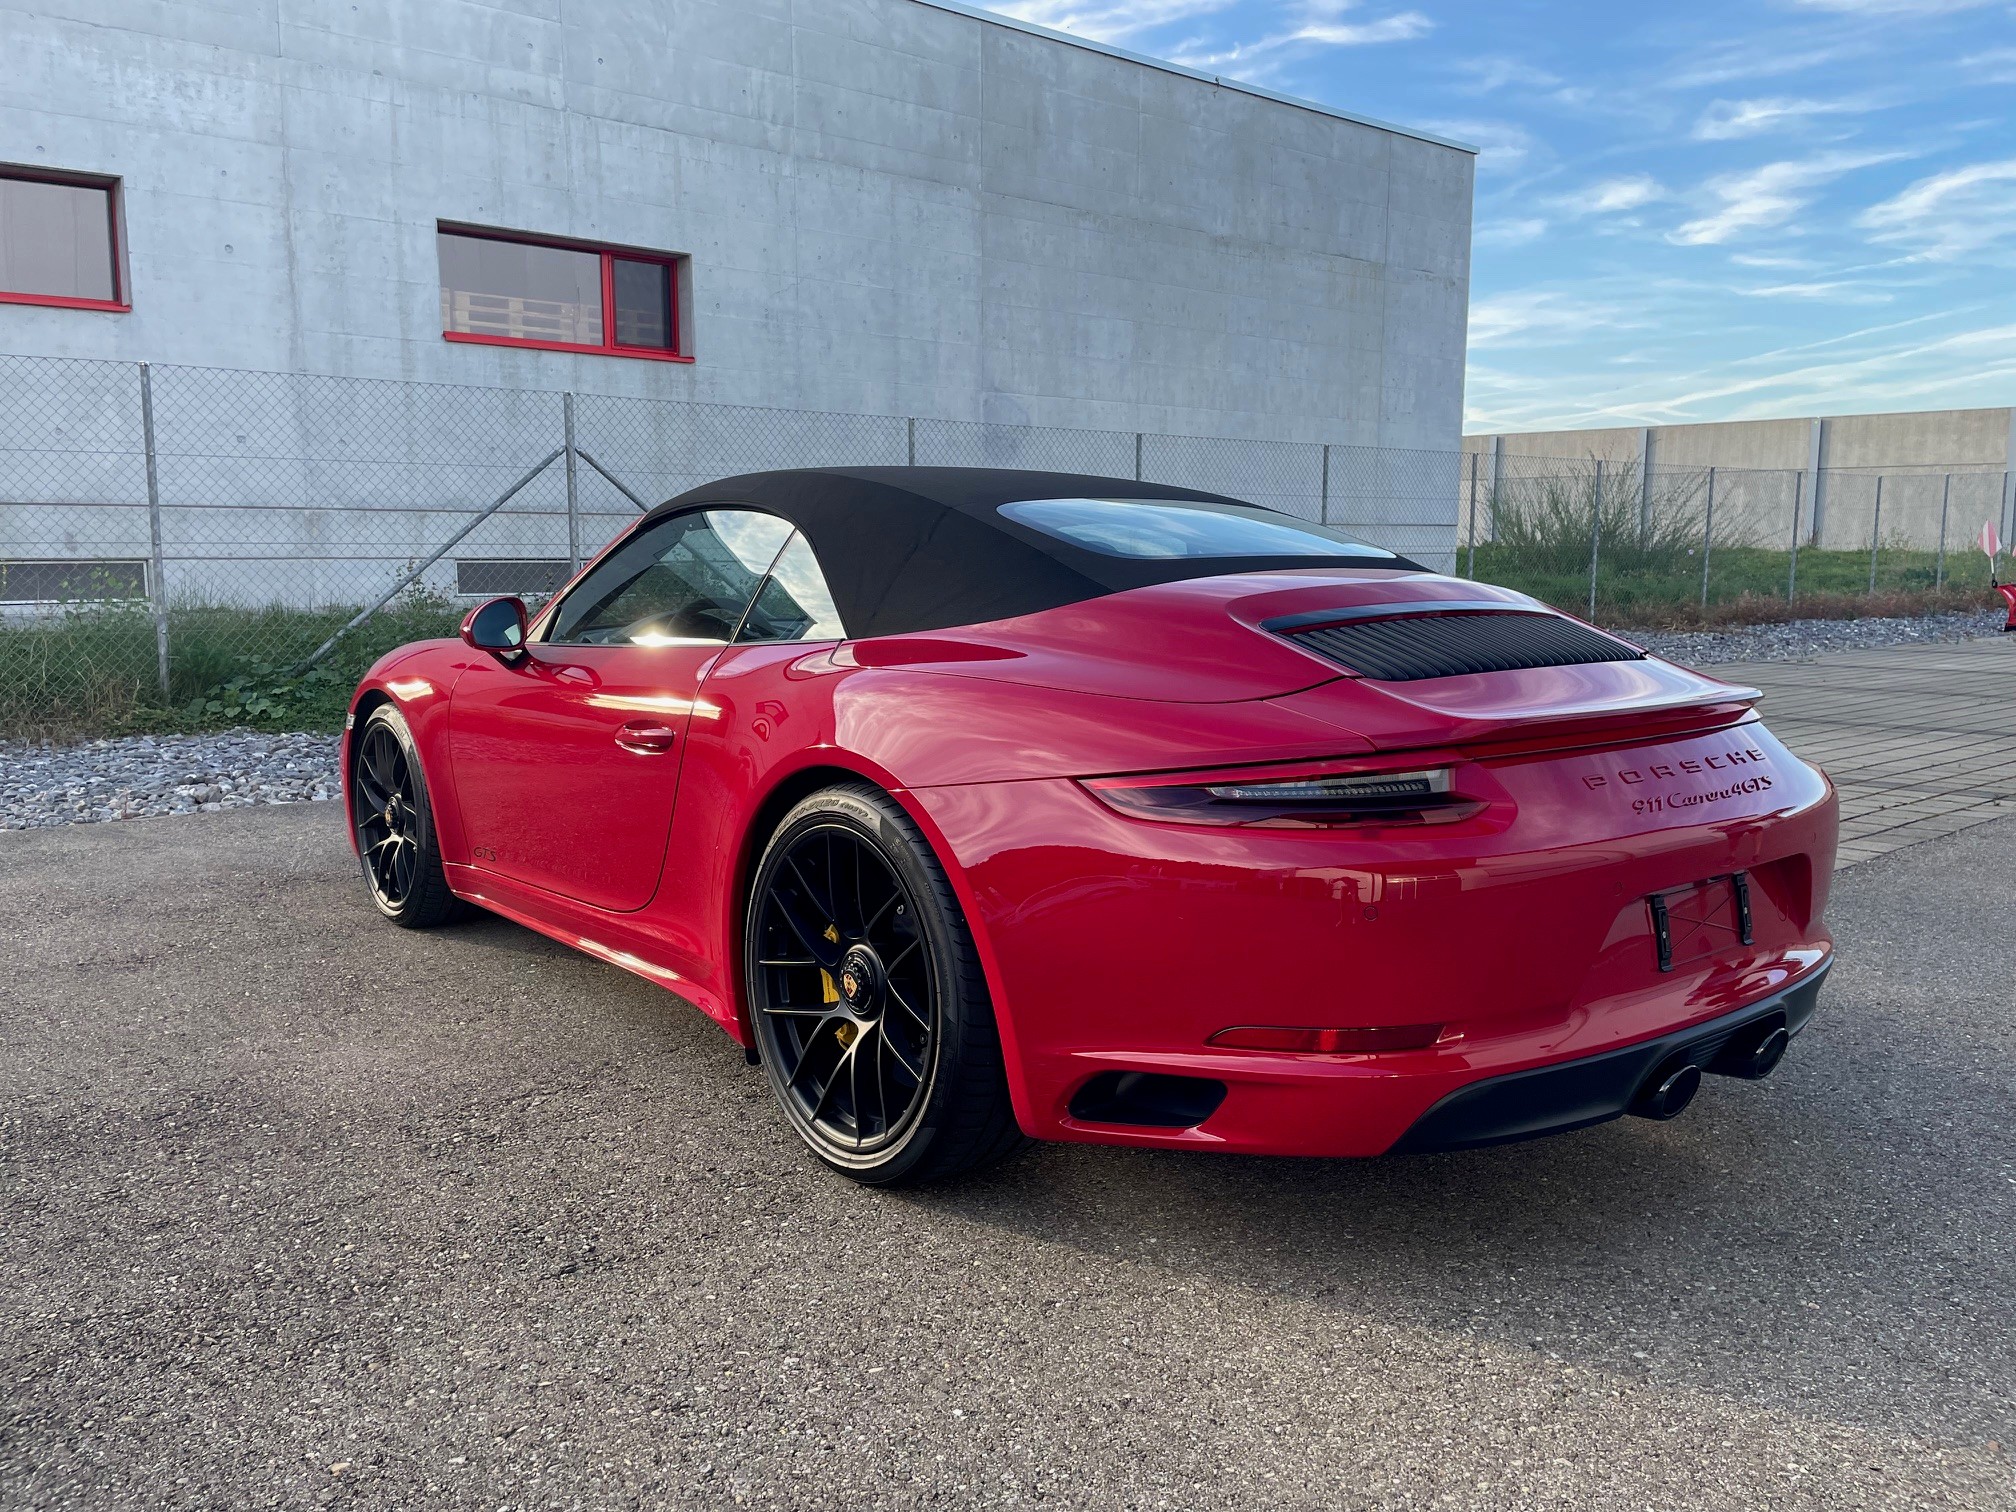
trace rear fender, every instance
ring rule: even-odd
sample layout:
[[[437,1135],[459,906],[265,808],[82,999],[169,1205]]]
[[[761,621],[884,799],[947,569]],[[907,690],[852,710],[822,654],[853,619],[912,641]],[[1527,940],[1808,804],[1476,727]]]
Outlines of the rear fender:
[[[1367,742],[1335,724],[1275,700],[1222,704],[1178,704],[1056,690],[966,677],[957,672],[865,667],[849,674],[833,696],[835,744],[892,774],[907,788],[1355,755],[1370,751]]]

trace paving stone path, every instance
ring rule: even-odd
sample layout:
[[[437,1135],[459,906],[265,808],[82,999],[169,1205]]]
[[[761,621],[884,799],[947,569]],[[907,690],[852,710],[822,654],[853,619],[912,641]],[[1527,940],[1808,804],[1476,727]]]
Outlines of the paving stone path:
[[[1845,866],[2016,813],[2016,635],[1944,645],[1919,645],[1829,654],[1804,661],[1730,663],[1703,668],[1726,680],[1760,687],[1767,695],[1761,711],[1773,732],[1800,755],[1826,769],[1841,792],[1843,822],[1838,866]]]

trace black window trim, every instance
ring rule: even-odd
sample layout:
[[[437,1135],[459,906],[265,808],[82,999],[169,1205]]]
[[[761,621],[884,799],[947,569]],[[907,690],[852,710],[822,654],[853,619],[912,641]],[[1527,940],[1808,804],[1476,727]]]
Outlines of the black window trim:
[[[732,510],[771,517],[787,526],[787,534],[760,575],[729,639],[719,644],[725,649],[744,644],[778,644],[774,642],[742,642],[741,634],[753,609],[787,549],[805,533],[793,522],[775,510],[759,505],[731,500],[716,500],[689,505],[672,512],[647,515],[609,546],[595,565],[618,551],[646,529],[695,514],[719,510]],[[540,610],[533,632],[527,639],[530,644],[574,645],[580,643],[552,641],[552,633],[564,604],[585,586],[595,567],[591,566]],[[807,536],[806,545],[818,566],[817,552]],[[793,644],[826,644],[825,640]],[[848,638],[845,634],[832,643],[844,642]]]

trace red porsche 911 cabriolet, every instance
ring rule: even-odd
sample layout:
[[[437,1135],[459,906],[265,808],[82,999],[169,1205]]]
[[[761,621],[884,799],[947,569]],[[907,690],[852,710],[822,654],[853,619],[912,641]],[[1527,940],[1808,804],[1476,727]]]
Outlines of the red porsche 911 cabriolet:
[[[1517,593],[1438,574],[1300,519],[1201,491],[1086,476],[986,469],[838,468],[752,474],[705,486],[650,510],[529,621],[519,600],[495,599],[468,614],[459,640],[412,644],[381,659],[357,690],[342,754],[352,833],[374,904],[394,924],[423,928],[475,903],[659,983],[707,1012],[761,1064],[789,1122],[819,1159],[865,1183],[917,1182],[968,1171],[1036,1138],[1327,1157],[1449,1150],[1580,1128],[1627,1113],[1673,1117],[1709,1074],[1764,1077],[1811,1015],[1831,951],[1822,922],[1838,823],[1831,784],[1772,738],[1752,709],[1759,695],[1682,669]]]

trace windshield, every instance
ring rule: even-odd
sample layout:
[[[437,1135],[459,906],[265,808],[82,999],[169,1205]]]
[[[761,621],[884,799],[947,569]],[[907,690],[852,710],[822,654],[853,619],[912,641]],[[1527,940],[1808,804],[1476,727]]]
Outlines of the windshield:
[[[1140,559],[1239,557],[1350,557],[1375,561],[1395,559],[1389,552],[1358,542],[1322,526],[1254,506],[1210,502],[1063,498],[1000,504],[998,512],[1011,521],[1105,556]]]

